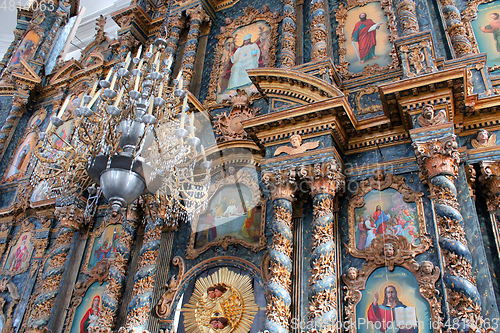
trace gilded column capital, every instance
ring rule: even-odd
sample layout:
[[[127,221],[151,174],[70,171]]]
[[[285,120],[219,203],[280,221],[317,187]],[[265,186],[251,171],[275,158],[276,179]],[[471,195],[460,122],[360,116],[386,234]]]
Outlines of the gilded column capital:
[[[413,145],[419,166],[422,180],[427,181],[438,175],[448,175],[454,177],[456,177],[458,173],[458,165],[460,162],[460,155],[457,149],[458,147],[455,135],[449,135],[438,139],[433,139],[426,141],[414,142]]]
[[[295,168],[286,169],[269,171],[263,172],[262,176],[262,180],[266,187],[271,193],[271,198],[273,201],[277,199],[285,199],[291,201],[293,200],[296,187],[296,172]]]
[[[169,29],[173,27],[182,29],[184,27],[185,21],[180,13],[174,16],[171,16],[169,21],[168,24]]]
[[[79,207],[75,203],[67,206],[57,207],[55,208],[54,215],[60,222],[63,227],[69,228],[74,230],[78,230],[85,224],[84,211]]]
[[[187,17],[188,16],[192,22],[193,21],[195,20],[200,22],[204,22],[209,20],[209,16],[208,15],[202,7],[203,6],[199,5],[197,6],[186,10]]]
[[[482,161],[480,164],[481,172],[480,181],[485,187],[485,191],[487,202],[488,209],[491,213],[497,211],[500,207],[500,161]]]
[[[334,160],[330,161],[301,166],[299,168],[299,178],[310,181],[311,194],[313,197],[321,193],[329,194],[333,196],[337,194],[342,193],[345,185],[345,177],[342,173],[341,166]]]

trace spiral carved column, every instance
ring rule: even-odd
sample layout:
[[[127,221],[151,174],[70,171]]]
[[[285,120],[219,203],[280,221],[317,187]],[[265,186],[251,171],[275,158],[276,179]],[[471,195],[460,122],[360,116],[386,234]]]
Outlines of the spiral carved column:
[[[327,57],[327,31],[324,4],[324,0],[311,0],[311,11],[312,15],[311,20],[311,25],[310,29],[311,33],[311,42],[312,46],[311,59],[313,61],[325,58]]]
[[[271,198],[273,202],[273,221],[270,227],[272,234],[272,241],[269,247],[270,265],[270,275],[268,283],[267,316],[265,327],[272,333],[281,333],[290,331],[291,310],[291,284],[293,239],[292,226],[292,202],[295,185],[295,178],[296,174],[295,169],[265,172],[262,177],[263,181],[271,191]]]
[[[405,36],[419,32],[419,26],[416,14],[416,6],[414,0],[401,0],[397,3],[396,8],[397,16],[398,14],[402,32],[402,36]]]
[[[194,65],[194,61],[195,63],[200,31],[201,23],[207,20],[208,16],[203,9],[201,5],[198,5],[197,7],[189,9],[186,12],[190,19],[190,26],[189,30],[182,60],[182,68],[184,81],[184,85],[185,89],[189,89],[193,73]]]
[[[102,296],[102,309],[97,320],[94,327],[89,327],[89,331],[96,332],[109,332],[114,328],[120,300],[126,279],[126,274],[135,237],[136,228],[140,220],[140,214],[137,205],[133,204],[128,207],[125,219],[121,221],[122,231],[116,249],[116,253],[113,258],[109,270],[109,279],[105,290]]]
[[[451,322],[459,322],[461,329],[466,331],[479,329],[483,320],[481,314],[481,300],[476,285],[475,278],[472,274],[472,255],[468,248],[463,218],[459,210],[459,205],[457,199],[457,191],[454,182],[458,174],[458,165],[460,161],[455,135],[451,135],[439,139],[435,139],[424,142],[414,142],[414,146],[420,169],[421,179],[429,185],[431,194],[430,198],[433,202],[439,236],[439,245],[441,249],[445,268],[444,275],[444,281],[450,313],[449,312]]]
[[[71,244],[75,231],[78,230],[84,221],[84,217],[83,210],[73,203],[72,205],[61,207],[56,207],[54,214],[59,221],[57,229],[57,238],[43,268],[42,279],[37,291],[29,319],[27,332],[45,332],[50,318],[50,314],[55,302],[58,292]]]
[[[337,254],[337,246],[334,236],[334,228],[332,207],[335,195],[344,189],[345,181],[338,164],[334,161],[330,161],[301,167],[299,173],[300,177],[307,179],[311,185],[311,194],[313,198],[313,212],[311,258],[311,277],[309,282],[312,294],[309,305],[309,319],[314,332],[327,330],[332,333],[337,331],[338,311],[337,301],[339,293],[337,270],[338,261]]]
[[[156,264],[159,253],[161,234],[164,220],[156,217],[149,216],[145,218],[147,222],[145,229],[144,241],[139,253],[139,257],[138,270],[134,277],[134,283],[132,299],[128,306],[127,311],[126,328],[128,331],[141,330],[147,330],[153,304],[153,290],[157,268]]]
[[[454,0],[440,0],[441,9],[443,13],[445,20],[446,30],[450,38],[451,42],[455,55],[459,58],[468,55],[472,53],[472,45],[467,35],[466,27],[462,21],[461,14]]]
[[[295,66],[296,56],[296,0],[286,0],[284,6],[284,14],[282,31],[281,54],[281,67],[286,68],[290,68]]]
[[[168,23],[168,29],[169,31],[166,50],[166,56],[171,55],[175,56],[178,48],[179,40],[182,29],[184,25],[184,22],[180,13],[178,15],[171,17]]]
[[[12,105],[8,115],[4,123],[0,129],[0,159],[2,158],[11,139],[17,125],[19,121],[25,110],[25,106],[27,102],[27,98],[15,95],[12,101]]]

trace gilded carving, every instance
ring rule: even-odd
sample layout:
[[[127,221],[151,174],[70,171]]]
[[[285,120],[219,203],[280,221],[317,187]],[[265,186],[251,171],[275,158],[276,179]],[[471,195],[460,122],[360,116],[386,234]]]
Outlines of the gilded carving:
[[[12,331],[14,319],[14,309],[20,300],[20,296],[17,288],[15,284],[7,278],[5,276],[0,282],[0,292],[8,292],[11,298],[11,300],[4,311],[6,300],[2,297],[0,297],[0,316],[3,320],[3,327],[1,328],[1,332],[6,333]]]
[[[422,200],[423,193],[414,191],[406,184],[404,178],[399,176],[388,173],[381,169],[374,171],[373,177],[359,182],[358,189],[349,202],[349,243],[348,250],[350,254],[356,257],[375,260],[374,258],[378,258],[377,262],[387,260],[382,255],[374,253],[374,249],[377,248],[379,242],[389,237],[399,244],[397,247],[401,249],[403,257],[399,258],[398,256],[388,261],[396,265],[406,258],[407,251],[413,255],[425,252],[431,245],[431,240],[427,233]],[[373,190],[381,191],[392,189],[397,191],[401,195],[402,203],[414,203],[416,206],[416,219],[418,222],[420,243],[414,242],[410,242],[406,237],[399,235],[402,232],[391,234],[390,230],[397,230],[396,225],[402,223],[398,219],[406,220],[403,217],[394,216],[396,217],[387,216],[386,221],[386,228],[381,237],[373,237],[371,244],[361,247],[359,245],[360,241],[356,239],[356,227],[358,222],[356,218],[355,210],[365,206],[365,196]],[[403,215],[407,214],[406,211],[412,207],[408,207],[403,210]],[[412,232],[414,239],[415,233],[415,227]],[[367,221],[373,219],[370,215]]]
[[[486,196],[488,209],[491,213],[493,213],[500,209],[500,162],[486,161],[482,161],[480,164],[481,171],[481,175],[479,179],[482,184],[486,186],[484,191]]]
[[[397,15],[399,16],[402,29],[404,36],[411,34],[416,33],[420,30],[419,29],[418,21],[416,15],[416,8],[414,0],[402,0],[397,4],[396,9]]]
[[[79,230],[82,226],[86,224],[84,216],[84,211],[79,207],[75,204],[71,204],[71,205],[59,207],[56,207],[54,213],[55,217],[60,220],[61,225],[65,227],[70,228],[74,230]]]
[[[480,129],[477,133],[475,138],[471,140],[471,143],[474,148],[491,147],[496,145],[496,134],[494,133],[490,134],[486,129]]]
[[[210,108],[214,108],[218,106],[225,106],[230,105],[229,101],[223,101],[218,105],[216,96],[220,78],[225,75],[224,70],[224,66],[222,57],[224,50],[224,45],[227,39],[231,37],[234,32],[239,28],[253,23],[259,21],[265,21],[270,27],[270,32],[269,59],[266,67],[274,67],[276,60],[276,47],[278,39],[278,23],[282,20],[278,13],[273,13],[268,10],[264,10],[261,12],[251,7],[247,7],[245,10],[245,14],[233,20],[229,20],[225,23],[228,23],[217,37],[219,40],[215,50],[214,64],[212,70],[205,106]],[[258,98],[257,95],[252,94],[250,97],[251,100]]]
[[[274,156],[277,156],[283,153],[290,155],[294,155],[302,153],[306,151],[316,149],[319,145],[319,141],[315,141],[303,143],[302,138],[299,134],[295,134],[290,137],[290,142],[293,147],[285,146],[278,147],[274,153]]]
[[[180,283],[183,280],[184,276],[185,265],[184,261],[181,257],[177,256],[172,259],[172,264],[179,267],[179,271],[177,276],[173,275],[167,285],[166,284],[167,289],[158,302],[155,308],[156,314],[161,318],[168,318],[172,311],[172,303],[176,298],[179,293],[179,289]]]
[[[428,141],[414,142],[413,144],[420,169],[420,176],[423,182],[426,182],[438,174],[447,174],[451,176],[458,176],[458,165],[460,161],[460,155],[457,149],[458,147],[455,135],[449,135],[438,139],[432,139]]]
[[[252,108],[248,93],[244,90],[237,89],[237,94],[231,97],[231,102],[232,106],[228,115],[225,110],[223,113],[219,114],[213,124],[214,130],[216,134],[220,135],[217,139],[218,142],[223,142],[235,140],[239,140],[249,138],[243,127],[242,122],[248,119],[251,119],[257,115],[261,108]]]
[[[195,289],[188,303],[183,310],[185,321],[185,328],[187,333],[197,332],[210,333],[221,332],[225,333],[234,332],[243,333],[249,331],[255,315],[259,309],[254,299],[252,283],[249,276],[236,273],[224,267],[211,275],[204,278],[199,278],[196,282]]]
[[[294,192],[296,188],[295,177],[296,179],[296,171],[294,167],[289,169],[269,171],[263,172],[262,176],[262,180],[271,195],[271,199],[274,200],[281,198],[286,199],[291,201],[294,197]]]
[[[378,93],[378,87],[376,86],[371,86],[364,88],[357,93],[355,99],[355,101],[359,116],[360,115],[374,113],[375,113],[379,112],[383,110],[383,108],[381,104],[371,104],[367,106],[362,105],[362,100],[363,96],[374,94]]]
[[[444,110],[439,110],[436,115],[436,113],[433,106],[429,104],[426,104],[422,109],[422,113],[418,116],[417,120],[418,124],[422,127],[432,126],[442,124],[446,122],[447,121],[446,114]]]

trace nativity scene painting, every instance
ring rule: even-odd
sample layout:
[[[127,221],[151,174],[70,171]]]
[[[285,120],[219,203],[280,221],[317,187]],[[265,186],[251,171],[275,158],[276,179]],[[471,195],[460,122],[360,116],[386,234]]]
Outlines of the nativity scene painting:
[[[197,249],[203,247],[211,242],[217,241],[229,236],[237,239],[241,239],[249,243],[254,244],[259,243],[261,231],[261,223],[262,207],[255,205],[250,189],[246,186],[240,183],[232,185],[224,186],[212,197],[204,214],[200,215],[196,227],[194,247]]]
[[[392,59],[390,53],[393,45],[388,41],[390,35],[387,18],[384,14],[379,2],[372,2],[360,7],[355,7],[348,11],[343,33],[346,37],[346,59],[349,63],[348,70],[353,73],[361,73],[366,65],[376,65],[383,67],[391,63]]]
[[[271,41],[271,27],[264,21],[258,21],[252,24],[238,28],[224,42],[221,63],[221,72],[217,87],[217,102],[227,99],[232,95],[236,93],[236,89],[244,89],[249,93],[258,91],[253,85],[246,71],[249,69],[255,69],[261,67],[267,67],[269,63],[269,52]]]
[[[421,244],[420,235],[420,230],[417,207],[416,203],[408,203],[404,202],[401,193],[391,188],[382,191],[374,190],[367,193],[364,197],[365,206],[354,209],[355,219],[356,249],[362,251],[366,249],[375,238],[390,235],[396,236],[401,235],[407,239],[409,243],[416,246]]]
[[[114,224],[112,225],[108,225],[101,234],[97,236],[94,240],[89,259],[87,268],[90,270],[97,265],[97,263],[105,259],[108,259],[116,252],[116,248],[122,231],[122,226],[119,224]]]

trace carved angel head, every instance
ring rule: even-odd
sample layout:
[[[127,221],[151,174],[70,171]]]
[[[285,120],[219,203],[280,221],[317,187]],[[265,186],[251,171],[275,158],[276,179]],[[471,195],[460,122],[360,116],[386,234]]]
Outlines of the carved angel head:
[[[487,143],[489,138],[489,132],[485,129],[481,129],[477,132],[476,139],[479,144],[483,144],[483,145]]]
[[[358,269],[354,267],[350,267],[347,271],[347,277],[351,280],[353,281],[357,279],[358,275]]]
[[[423,107],[422,111],[422,115],[425,119],[430,120],[434,117],[434,108],[432,105],[428,104],[427,104]]]
[[[302,143],[302,139],[300,135],[299,134],[295,134],[290,137],[290,141],[293,147],[296,148],[300,147]]]

